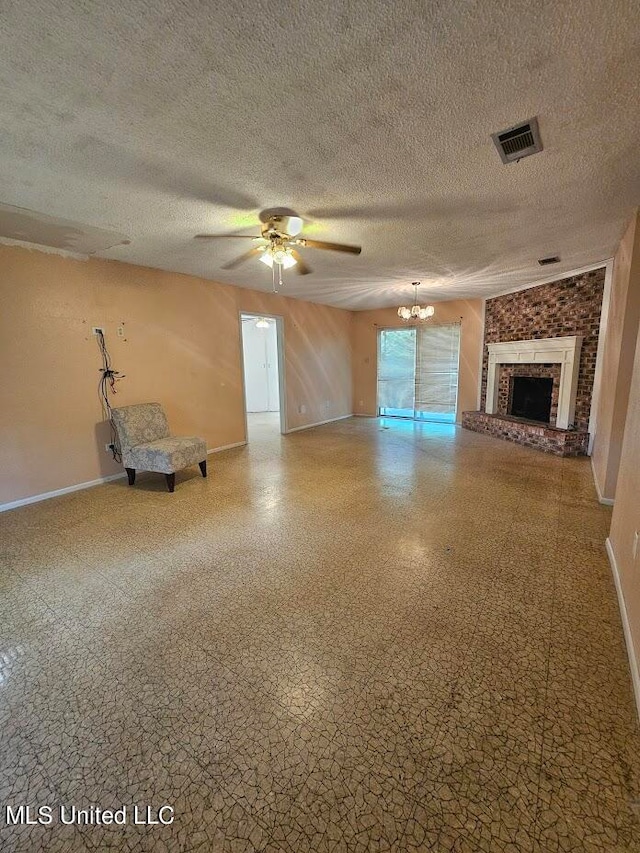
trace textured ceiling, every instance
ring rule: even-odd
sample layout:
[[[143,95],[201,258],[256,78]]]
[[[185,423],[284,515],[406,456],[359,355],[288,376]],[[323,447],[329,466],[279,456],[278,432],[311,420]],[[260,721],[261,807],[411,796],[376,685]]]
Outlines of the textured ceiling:
[[[257,289],[271,289],[270,270],[254,260],[228,273],[219,267],[247,248],[244,240],[194,241],[199,232],[258,233],[259,210],[287,205],[306,218],[305,235],[363,245],[360,257],[304,249],[315,274],[301,277],[285,272],[284,294],[354,309],[398,304],[409,297],[411,280],[422,280],[421,300],[489,295],[610,257],[633,207],[640,202],[640,6],[636,0],[466,0],[376,0],[212,3],[208,0],[0,0],[0,202],[126,236],[132,242],[97,252],[100,256],[197,275]],[[515,164],[503,166],[489,134],[537,114],[545,151]],[[537,258],[559,253],[562,264],[541,270]]]

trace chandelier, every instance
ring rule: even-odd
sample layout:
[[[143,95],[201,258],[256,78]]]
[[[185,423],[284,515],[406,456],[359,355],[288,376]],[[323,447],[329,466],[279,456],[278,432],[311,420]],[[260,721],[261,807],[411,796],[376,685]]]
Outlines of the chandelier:
[[[415,288],[414,295],[414,303],[411,307],[405,306],[398,307],[398,315],[403,321],[416,320],[425,320],[434,315],[434,307],[430,305],[422,307],[418,304],[418,288],[421,282],[412,282],[412,286]]]

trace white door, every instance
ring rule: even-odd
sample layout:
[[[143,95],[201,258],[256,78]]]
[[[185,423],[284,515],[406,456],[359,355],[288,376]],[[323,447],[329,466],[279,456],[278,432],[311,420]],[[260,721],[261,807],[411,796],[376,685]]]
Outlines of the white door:
[[[264,330],[256,328],[256,320],[252,318],[242,322],[242,332],[246,404],[247,412],[264,412],[269,411],[269,388],[267,378],[267,357]]]

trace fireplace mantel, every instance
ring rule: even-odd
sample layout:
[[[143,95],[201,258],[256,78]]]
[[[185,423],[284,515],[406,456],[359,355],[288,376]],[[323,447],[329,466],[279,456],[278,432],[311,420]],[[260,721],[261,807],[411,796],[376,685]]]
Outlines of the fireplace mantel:
[[[574,419],[580,356],[583,336],[562,337],[492,343],[487,345],[489,351],[486,400],[485,410],[487,414],[496,414],[498,401],[498,375],[501,364],[525,363],[561,363],[561,370],[556,427],[560,429],[569,429]]]

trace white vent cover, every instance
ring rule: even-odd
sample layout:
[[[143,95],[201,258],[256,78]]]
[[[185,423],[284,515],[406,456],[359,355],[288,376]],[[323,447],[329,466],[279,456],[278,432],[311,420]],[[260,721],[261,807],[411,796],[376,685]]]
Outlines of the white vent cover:
[[[543,150],[537,119],[535,117],[505,130],[490,135],[497,148],[503,163],[510,163],[539,152]]]

